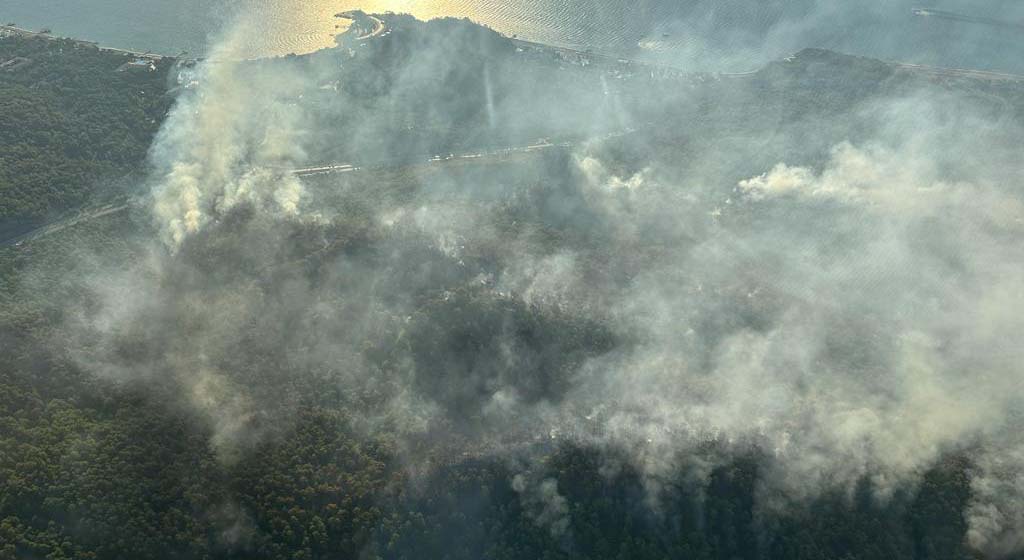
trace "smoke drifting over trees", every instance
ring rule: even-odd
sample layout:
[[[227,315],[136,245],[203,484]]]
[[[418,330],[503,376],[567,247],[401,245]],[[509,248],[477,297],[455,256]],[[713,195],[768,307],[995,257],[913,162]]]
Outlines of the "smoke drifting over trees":
[[[589,550],[576,500],[594,485],[632,489],[633,499],[607,492],[606,503],[642,503],[644,516],[699,530],[716,527],[725,511],[699,505],[720,487],[749,488],[750,534],[730,537],[756,546],[737,557],[779,557],[785,517],[832,498],[850,508],[908,503],[950,464],[963,460],[970,490],[964,511],[963,552],[996,559],[1024,552],[1024,438],[1021,434],[1024,300],[1024,203],[1020,194],[1023,85],[951,75],[938,78],[880,62],[809,50],[743,78],[657,73],[659,69],[606,62],[589,69],[554,52],[532,51],[464,21],[419,22],[395,15],[391,35],[370,42],[343,36],[338,49],[272,61],[228,63],[233,37],[194,70],[200,86],[181,93],[153,146],[148,193],[134,217],[124,261],[88,254],[47,340],[72,366],[109,383],[150,394],[203,426],[213,458],[224,468],[256,478],[252,461],[309,430],[308,410],[322,406],[342,418],[320,430],[351,435],[360,469],[386,454],[392,479],[368,502],[442,508],[425,498],[439,479],[462,495],[452,469],[477,469],[506,485],[453,505],[470,516],[506,498],[564,555]],[[230,495],[203,514],[216,519],[225,549],[252,550],[261,537],[254,504]],[[291,170],[345,163],[361,169],[302,177]],[[587,482],[558,477],[560,467],[592,474]],[[680,512],[680,487],[703,514]],[[363,554],[389,555],[377,545],[360,542]]]

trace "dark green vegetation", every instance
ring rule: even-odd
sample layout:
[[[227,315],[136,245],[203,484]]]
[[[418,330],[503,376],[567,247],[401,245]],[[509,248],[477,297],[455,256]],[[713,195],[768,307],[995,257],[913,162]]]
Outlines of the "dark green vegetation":
[[[642,478],[624,458],[564,441],[536,441],[532,434],[511,434],[512,441],[534,441],[516,453],[546,456],[528,476],[555,479],[568,504],[568,527],[558,536],[539,524],[512,485],[521,469],[480,449],[479,458],[463,451],[476,448],[473,419],[482,400],[470,371],[527,377],[513,382],[527,391],[556,395],[580,357],[605,350],[614,342],[600,327],[478,290],[443,296],[444,286],[457,286],[483,262],[463,268],[414,238],[382,237],[355,219],[327,227],[288,227],[283,237],[292,240],[270,255],[225,259],[231,236],[265,235],[258,219],[243,211],[185,249],[188,266],[230,282],[232,276],[264,278],[267,300],[248,330],[245,356],[212,356],[230,360],[237,379],[261,388],[253,397],[266,404],[259,417],[247,420],[248,429],[261,437],[239,443],[226,461],[211,442],[216,433],[197,418],[171,381],[157,373],[126,383],[94,378],[69,358],[54,326],[66,318],[66,311],[53,303],[76,297],[67,278],[143,258],[144,246],[122,238],[134,226],[117,215],[76,228],[75,235],[102,256],[83,262],[73,255],[81,246],[62,234],[34,242],[22,250],[4,249],[4,271],[31,269],[33,299],[12,301],[6,288],[0,332],[5,348],[0,369],[0,529],[2,558],[585,558],[646,559],[681,558],[770,559],[893,558],[971,558],[962,548],[965,527],[961,513],[969,496],[967,458],[951,457],[932,469],[921,484],[878,505],[864,488],[852,498],[839,491],[766,518],[754,513],[760,460],[756,451],[715,469],[705,484],[689,483],[684,472],[652,510]],[[276,302],[288,295],[272,287],[303,278],[328,280],[324,267],[342,256],[353,268],[383,261],[388,269],[373,285],[341,288],[364,299],[423,285],[396,270],[417,270],[430,275],[437,290],[407,293],[419,308],[411,322],[377,325],[376,345],[359,350],[382,381],[376,389],[354,394],[336,372],[304,375],[279,355],[282,348],[309,345],[280,329],[290,321]],[[425,374],[417,381],[427,393],[450,406],[449,417],[466,419],[400,445],[386,425],[377,425],[369,437],[361,425],[402,377],[399,359],[408,348]],[[514,330],[518,356],[539,351],[530,368],[501,370],[491,356],[501,351],[494,331]],[[525,228],[539,227],[545,200],[556,187],[537,188],[532,202],[515,206],[515,220]],[[404,186],[428,176],[381,176],[382,198],[407,196]],[[165,349],[136,346],[122,351],[128,366]],[[538,240],[577,237],[579,225],[562,222]],[[434,466],[427,472],[410,473],[405,466],[412,456]],[[182,276],[174,291],[184,300],[197,290]],[[508,173],[500,165],[465,170],[478,176]],[[345,196],[353,209],[364,191],[355,187]]]
[[[106,51],[72,40],[51,40],[43,38],[7,38],[0,41],[0,63],[20,57],[32,61],[0,72],[0,239],[11,237],[20,231],[78,206],[130,173],[141,171],[150,144],[173,100],[166,96],[168,72],[173,60],[162,61],[154,72],[117,72],[118,68],[132,58],[127,55]]]
[[[758,506],[769,458],[759,448],[721,461],[698,480],[684,467],[717,455],[721,442],[708,441],[664,480],[655,505],[645,476],[623,455],[525,421],[495,437],[484,420],[494,387],[513,386],[524,403],[561,402],[585,361],[629,344],[629,334],[609,328],[601,313],[575,314],[491,283],[524,247],[545,258],[571,248],[588,286],[610,294],[712,227],[705,212],[673,230],[671,220],[640,223],[631,238],[616,234],[617,209],[644,203],[627,194],[596,199],[570,150],[553,148],[538,152],[329,176],[306,181],[321,220],[277,219],[243,203],[185,242],[149,292],[115,292],[148,300],[143,314],[103,340],[66,327],[104,305],[94,284],[134,286],[131,272],[149,270],[152,218],[143,210],[108,215],[0,254],[0,558],[194,559],[431,558],[468,559],[967,559],[965,509],[970,498],[971,456],[951,452],[886,501],[876,500],[867,476],[849,494],[844,488],[772,509]],[[880,63],[811,50],[742,81],[712,80],[700,88],[673,78],[664,90],[696,92],[665,99],[682,104],[658,124],[592,148],[624,178],[654,163],[666,166],[660,201],[687,202],[675,184],[691,172],[724,177],[724,190],[784,159],[818,163],[835,142],[867,135],[839,117],[870,109],[879,95],[915,91],[931,82]],[[91,182],[42,181],[48,188],[11,207],[10,219],[32,219],[87,199],[96,180],[136,169],[169,101],[157,94],[166,75],[122,76],[109,68],[120,58],[59,43],[0,41],[0,49],[47,61],[0,76],[4,88],[21,92],[21,103],[54,103],[47,109],[0,113],[22,136],[47,138],[3,144],[18,164],[60,174],[45,158],[74,162]],[[490,32],[460,21],[434,22],[453,45],[422,65],[433,88],[455,81],[475,103],[444,108],[417,101],[441,95],[378,65],[431,50],[396,41],[372,45],[380,53],[352,58],[341,96],[364,110],[347,116],[366,141],[329,147],[320,156],[350,156],[365,145],[371,161],[395,152],[400,160],[449,149],[507,145],[577,128],[593,114],[552,115],[495,133],[471,136],[489,119],[479,77],[490,63],[502,119],[524,110],[512,93],[516,49]],[[701,332],[712,339],[742,328],[756,330],[774,311],[771,304],[734,304],[724,295]],[[761,233],[788,211],[785,205],[737,205],[720,217],[722,233]],[[538,522],[537,508],[517,488],[517,478],[555,481],[564,502],[565,526]],[[437,422],[420,431],[402,424],[417,419],[379,414],[410,386],[436,405]],[[1016,118],[1021,90],[1009,84],[969,83],[982,108]],[[856,233],[824,202],[815,220],[791,220],[838,244]],[[381,223],[391,212],[408,216],[425,209],[425,220],[461,224],[467,234],[445,246],[410,219]],[[408,111],[387,112],[379,129],[372,128],[373,102],[385,93]],[[743,152],[728,140],[752,129],[764,133],[766,146]],[[428,33],[406,21],[392,34],[424,40]],[[224,371],[225,397],[202,371]],[[50,67],[53,99],[38,94]],[[209,394],[213,405],[197,408],[193,393]],[[643,123],[650,106],[626,104]],[[235,387],[246,387],[244,407],[230,397]],[[106,72],[79,70],[82,57]],[[283,59],[273,64],[322,64],[318,61]],[[560,64],[546,59],[538,72],[552,72]],[[694,188],[693,197],[723,198]],[[784,122],[791,133],[774,137]]]

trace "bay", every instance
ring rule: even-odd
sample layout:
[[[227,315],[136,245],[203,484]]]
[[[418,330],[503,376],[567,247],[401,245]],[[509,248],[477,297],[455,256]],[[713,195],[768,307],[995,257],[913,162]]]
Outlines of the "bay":
[[[893,0],[842,2],[835,0],[296,0],[0,0],[0,20],[31,29],[50,28],[55,34],[95,41],[107,46],[175,55],[184,52],[200,57],[230,29],[246,56],[269,56],[309,52],[334,45],[334,37],[347,25],[333,15],[345,10],[410,13],[421,19],[449,16],[470,18],[508,35],[557,45],[586,48],[668,63],[692,70],[746,71],[806,47],[817,47],[885,59],[933,65],[1024,72],[1024,25],[1024,7],[1014,0],[993,0],[983,3],[970,0],[929,1]],[[922,9],[964,13],[979,21],[968,21],[918,15]]]

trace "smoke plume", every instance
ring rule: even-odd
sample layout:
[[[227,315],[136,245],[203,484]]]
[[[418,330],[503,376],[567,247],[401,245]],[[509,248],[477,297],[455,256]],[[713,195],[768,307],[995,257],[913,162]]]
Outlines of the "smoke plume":
[[[1024,540],[1024,442],[1020,434],[1024,317],[1024,207],[1020,194],[1019,127],[997,102],[919,84],[878,91],[839,114],[806,117],[830,123],[814,133],[784,108],[724,126],[688,120],[696,103],[689,93],[607,101],[596,79],[559,99],[562,82],[536,89],[513,85],[496,66],[474,65],[478,56],[517,57],[487,32],[433,22],[457,30],[377,69],[360,61],[357,44],[296,61],[231,62],[231,39],[195,70],[201,86],[181,94],[154,147],[150,207],[156,238],[135,263],[82,280],[89,297],[65,328],[69,347],[82,367],[104,377],[165,387],[210,426],[213,447],[229,462],[263,439],[284,435],[297,408],[329,391],[352,410],[361,433],[394,432],[413,449],[424,442],[476,456],[539,455],[553,443],[588,446],[626,457],[642,474],[654,508],[662,488],[685,471],[696,480],[729,458],[758,450],[767,473],[758,492],[763,510],[772,512],[832,491],[850,492],[865,479],[882,502],[951,452],[972,450],[974,497],[968,513],[970,545],[994,557],[1020,551]],[[558,537],[569,531],[570,506],[553,478],[523,473],[511,482],[534,519]],[[291,171],[321,164],[331,154],[365,158],[379,166],[304,179]],[[587,139],[612,130],[617,136],[493,155],[491,149],[570,130]],[[644,120],[653,107],[691,124],[686,138]],[[440,136],[462,130],[488,144],[471,149]],[[465,98],[445,89],[452,83],[471,84]],[[411,453],[410,470],[426,467]]]

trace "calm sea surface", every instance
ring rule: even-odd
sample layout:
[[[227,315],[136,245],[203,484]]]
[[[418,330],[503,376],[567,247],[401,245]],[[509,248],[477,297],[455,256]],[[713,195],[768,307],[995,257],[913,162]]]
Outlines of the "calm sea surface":
[[[929,64],[1024,72],[1024,8],[1019,0],[872,0],[860,2],[833,0],[297,0],[0,0],[0,20],[33,29],[50,28],[57,34],[97,41],[103,45],[169,54],[201,54],[233,24],[244,29],[242,44],[247,55],[254,56],[307,52],[333,45],[335,35],[346,23],[333,17],[336,12],[358,8],[371,12],[408,12],[422,19],[445,16],[468,17],[511,36],[569,46],[583,46],[630,56],[656,58],[690,69],[744,71],[806,47],[823,47],[867,56]],[[914,15],[913,8],[939,9],[1000,21],[1001,25]]]

